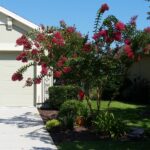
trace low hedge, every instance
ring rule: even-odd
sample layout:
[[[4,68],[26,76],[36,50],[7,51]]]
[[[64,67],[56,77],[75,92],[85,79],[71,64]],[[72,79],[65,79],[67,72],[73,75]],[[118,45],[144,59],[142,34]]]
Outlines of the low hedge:
[[[61,104],[65,102],[66,100],[71,99],[77,99],[77,95],[79,90],[79,87],[77,86],[68,85],[66,86],[61,85],[59,86],[54,86],[49,88],[49,100],[47,102],[50,108],[53,109],[59,109]]]

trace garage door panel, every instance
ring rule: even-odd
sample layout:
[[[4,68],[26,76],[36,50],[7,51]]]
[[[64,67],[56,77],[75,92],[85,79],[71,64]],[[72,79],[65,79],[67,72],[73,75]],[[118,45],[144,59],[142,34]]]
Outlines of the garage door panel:
[[[28,77],[33,77],[33,67],[32,67],[23,75],[24,77],[23,81],[18,82],[20,81],[13,82],[11,79],[12,74],[20,67],[24,64],[15,60],[15,59],[18,54],[19,53],[13,52],[15,53],[9,52],[0,52],[0,67],[1,71],[0,78],[1,78],[0,83],[0,106],[33,106],[34,90],[33,86],[31,87],[24,87],[25,83],[25,81],[27,78]]]
[[[2,97],[0,101],[0,106],[33,106],[33,102],[32,100],[32,104],[29,104],[30,95],[28,96],[29,95],[25,95],[23,99],[20,99],[20,95],[21,96],[20,94],[18,97],[15,95],[9,95],[6,100],[6,97]],[[8,103],[9,101],[9,105]]]

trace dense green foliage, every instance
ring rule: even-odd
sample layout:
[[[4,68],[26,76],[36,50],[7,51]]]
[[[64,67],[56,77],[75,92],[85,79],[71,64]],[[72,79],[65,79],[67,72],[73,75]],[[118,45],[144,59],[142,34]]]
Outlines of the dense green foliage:
[[[47,102],[49,107],[53,109],[59,109],[61,104],[67,100],[69,99],[69,100],[73,99],[77,99],[77,95],[79,90],[79,87],[78,86],[66,85],[68,86],[63,85],[65,86],[60,85],[62,86],[54,86],[49,88],[49,100]]]
[[[82,116],[86,118],[88,115],[88,110],[86,106],[81,102],[77,100],[69,100],[65,102],[61,105],[59,113],[59,118],[61,118],[61,119],[64,124],[64,126],[71,128],[73,128],[73,126],[75,122],[76,117],[78,116]]]

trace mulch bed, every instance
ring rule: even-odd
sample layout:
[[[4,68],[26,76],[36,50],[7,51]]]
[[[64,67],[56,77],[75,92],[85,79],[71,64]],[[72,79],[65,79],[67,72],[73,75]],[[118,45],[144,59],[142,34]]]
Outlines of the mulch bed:
[[[58,144],[65,141],[92,141],[105,139],[109,139],[109,137],[94,133],[95,132],[91,132],[93,131],[89,129],[84,127],[75,126],[73,130],[65,130],[61,129],[55,130],[50,132],[50,134],[53,140],[56,144]],[[45,122],[51,119],[57,118],[58,114],[59,111],[55,110],[46,110],[38,109],[39,112],[42,118],[44,123],[47,123]],[[119,140],[123,141],[130,140],[127,137],[127,136],[124,137]]]
[[[83,141],[92,141],[102,139],[107,137],[105,137],[96,135],[96,134],[92,132],[88,129],[84,127],[79,127],[75,126],[73,130],[55,130],[54,132],[50,132],[50,134],[52,138],[55,143],[60,143],[66,141],[74,141],[78,140]],[[51,119],[56,118],[57,118],[58,114],[58,111],[54,110],[44,110],[38,109],[39,112],[45,124],[46,122],[47,121]]]

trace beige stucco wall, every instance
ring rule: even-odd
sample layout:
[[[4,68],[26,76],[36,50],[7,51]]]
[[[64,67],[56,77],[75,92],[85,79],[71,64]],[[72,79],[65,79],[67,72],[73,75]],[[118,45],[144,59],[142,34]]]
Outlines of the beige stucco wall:
[[[133,79],[140,76],[142,78],[146,79],[150,81],[150,57],[148,56],[144,56],[142,60],[133,64],[130,68],[128,74],[129,78],[132,79]]]
[[[0,25],[0,35],[3,35],[1,36],[0,37],[0,42],[3,43],[15,43],[17,38],[19,37],[24,33],[23,30],[19,29],[17,26],[13,25],[11,32],[10,30],[7,30],[6,25]]]
[[[34,90],[35,86],[29,87],[24,88],[25,82],[28,77],[33,77],[34,73],[34,68],[32,67],[24,74],[24,78],[22,82],[13,82],[11,79],[12,74],[20,67],[23,65],[21,62],[16,61],[16,57],[19,53],[19,51],[22,51],[22,47],[18,46],[19,47],[15,46],[16,44],[16,40],[23,34],[32,29],[27,27],[23,27],[26,26],[12,19],[12,29],[8,29],[7,22],[7,18],[9,17],[1,13],[0,14],[0,59],[1,73],[0,90],[1,88],[0,101],[0,106],[32,106],[34,105],[35,95],[36,94]]]
[[[28,87],[24,87],[27,77],[33,77],[33,71],[34,71],[33,67],[30,67],[26,73],[24,74],[24,78],[22,82],[13,82],[11,79],[12,74],[20,67],[22,66],[22,63],[20,61],[16,61],[15,59],[19,52],[2,52],[1,50],[0,55],[0,59],[1,73],[0,90],[1,88],[0,99],[0,106],[33,106],[34,104],[34,86]]]

